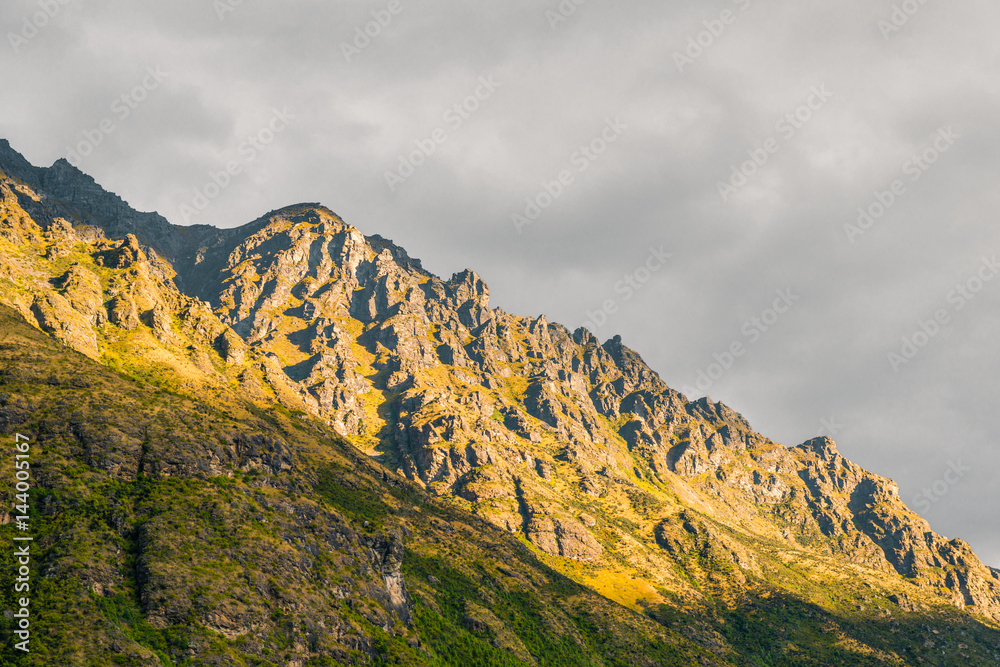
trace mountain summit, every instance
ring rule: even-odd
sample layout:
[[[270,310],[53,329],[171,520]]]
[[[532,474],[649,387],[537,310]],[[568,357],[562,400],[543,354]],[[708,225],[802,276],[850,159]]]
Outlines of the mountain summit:
[[[844,459],[828,437],[787,448],[754,431],[741,414],[705,398],[693,402],[669,386],[616,336],[602,343],[589,332],[490,307],[488,285],[471,269],[440,279],[388,239],[364,234],[318,203],[288,206],[235,229],[174,226],[155,213],[139,213],[65,161],[37,169],[2,141],[0,145],[0,285],[4,339],[0,375],[0,426],[36,437],[40,576],[65,582],[42,590],[53,623],[74,608],[94,624],[88,636],[48,628],[48,664],[447,664],[984,665],[1000,663],[1000,573],[985,566],[963,540],[942,538],[900,500],[896,485]]]

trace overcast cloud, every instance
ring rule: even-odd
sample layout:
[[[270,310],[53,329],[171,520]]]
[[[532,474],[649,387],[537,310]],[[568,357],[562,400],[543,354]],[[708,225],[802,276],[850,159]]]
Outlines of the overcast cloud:
[[[799,3],[758,0],[622,2],[568,0],[540,2],[351,1],[175,0],[6,0],[0,7],[0,134],[35,164],[48,165],[100,137],[78,166],[140,210],[156,210],[173,222],[236,226],[289,203],[321,201],[366,233],[390,237],[440,276],[473,267],[491,287],[493,304],[519,315],[542,314],[573,329],[587,321],[602,340],[619,333],[674,388],[692,387],[741,411],[763,434],[791,446],[823,432],[835,438],[845,456],[900,483],[902,498],[948,537],[963,537],[989,565],[1000,566],[998,462],[1000,278],[992,280],[999,249],[998,5],[987,0],[890,0]],[[210,203],[197,198],[230,161],[238,172]],[[882,215],[856,228],[859,206]],[[418,143],[435,151],[410,161]],[[672,256],[648,264],[652,248]],[[731,179],[733,165],[753,174]],[[400,158],[421,165],[400,171]]]

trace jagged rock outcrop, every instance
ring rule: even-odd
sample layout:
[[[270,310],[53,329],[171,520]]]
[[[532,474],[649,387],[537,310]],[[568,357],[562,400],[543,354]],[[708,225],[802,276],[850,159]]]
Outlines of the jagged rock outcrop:
[[[132,234],[127,234],[125,238],[120,245],[115,250],[105,253],[102,257],[104,265],[115,269],[124,269],[129,268],[141,261],[146,261],[146,258],[142,251],[137,238]]]
[[[228,364],[241,365],[246,359],[246,346],[241,338],[228,327],[219,338],[218,343],[219,352]]]
[[[96,334],[86,314],[75,309],[70,301],[61,295],[53,292],[36,295],[31,306],[31,311],[42,330],[53,335],[70,347],[92,357],[99,356]]]
[[[917,591],[915,602],[895,591],[898,606],[918,607],[933,596],[1000,622],[1000,575],[980,562],[965,542],[939,537],[901,502],[896,485],[845,460],[828,437],[787,448],[755,432],[741,415],[708,397],[693,401],[672,389],[617,335],[602,343],[587,329],[570,330],[543,317],[518,317],[490,305],[489,287],[470,269],[439,279],[388,239],[364,234],[318,203],[279,209],[237,229],[177,228],[155,214],[139,213],[63,161],[39,170],[0,145],[0,276],[12,285],[0,298],[56,338],[91,357],[128,358],[133,372],[173,392],[206,390],[260,405],[280,405],[290,416],[334,430],[403,476],[523,539],[544,556],[646,573],[653,585],[693,601],[704,597],[696,582],[739,587],[760,585],[764,559],[792,559],[805,552],[835,568],[849,563],[880,583],[888,576]],[[279,440],[239,432],[207,450],[180,427],[170,449],[150,456],[144,434],[83,424],[71,431],[88,465],[124,482],[143,475],[223,475],[228,471],[274,478],[297,468],[300,457]],[[409,620],[410,600],[400,572],[401,542],[362,542],[382,582],[373,621]],[[241,632],[246,620],[223,610],[204,621],[229,634]],[[189,611],[163,601],[155,618],[166,624]],[[0,422],[14,423],[22,408],[0,402]],[[492,628],[483,614],[472,612],[470,623]],[[175,453],[185,448],[200,454],[196,462]]]
[[[112,323],[127,331],[137,328],[140,323],[138,312],[135,302],[127,295],[118,295],[111,300],[108,305],[108,320]]]
[[[603,549],[587,528],[574,519],[563,516],[551,516],[529,509],[529,517],[525,526],[525,533],[528,539],[540,549],[549,554],[582,561],[594,560],[600,556]]]
[[[103,304],[103,290],[99,279],[97,275],[78,264],[74,264],[67,272],[62,280],[62,293],[72,308],[86,318],[92,326],[98,327],[108,322],[108,315]]]

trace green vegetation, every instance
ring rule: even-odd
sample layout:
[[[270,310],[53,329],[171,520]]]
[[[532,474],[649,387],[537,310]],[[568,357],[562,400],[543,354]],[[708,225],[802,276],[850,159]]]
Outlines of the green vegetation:
[[[314,265],[314,226],[335,219],[325,208],[287,208],[260,228],[256,240],[229,257],[236,266],[203,293],[222,304],[214,313],[164,279],[170,270],[115,242],[78,243],[61,223],[50,229],[36,223],[6,197],[0,223],[0,299],[26,313],[37,295],[36,314],[45,331],[101,362],[71,352],[0,305],[0,436],[32,434],[32,654],[16,654],[11,643],[0,646],[0,665],[1000,665],[993,575],[956,540],[927,549],[917,540],[898,546],[920,564],[907,580],[886,559],[911,516],[886,487],[832,450],[789,450],[750,432],[724,405],[677,404],[633,354],[612,364],[595,349],[575,350],[571,364],[555,356],[573,348],[558,325],[543,329],[540,321],[499,312],[473,334],[456,321],[483,320],[474,300],[456,310],[450,299],[464,291],[379,259],[378,272],[352,295],[344,278]],[[12,550],[0,550],[0,608],[15,609]],[[257,321],[251,340],[242,340],[221,322]],[[387,245],[369,240],[352,258],[371,262]],[[61,280],[74,263],[97,275],[78,274],[71,286]],[[455,344],[483,360],[469,367]],[[9,544],[18,529],[8,521],[0,529]],[[376,460],[421,479],[411,483]],[[0,615],[0,631],[14,629],[13,619]],[[11,503],[9,486],[0,485],[0,502]]]
[[[329,465],[320,469],[315,492],[356,524],[363,525],[366,521],[373,532],[384,528],[384,520],[392,514],[392,507],[388,505],[386,499],[373,489],[365,488],[363,481],[345,467]]]
[[[0,307],[0,394],[5,405],[25,405],[17,430],[33,434],[32,465],[39,479],[33,494],[32,653],[20,656],[9,642],[0,647],[0,664],[35,665],[281,665],[310,646],[306,664],[517,665],[631,665],[642,655],[663,656],[662,664],[685,665],[705,652],[650,620],[612,604],[542,565],[517,541],[443,499],[437,499],[387,473],[353,447],[279,411],[230,414],[134,380],[70,352]],[[373,553],[392,544],[393,535],[404,535],[403,574],[411,593],[413,625],[402,624],[377,592],[385,582]],[[0,549],[0,606],[13,610],[12,552]],[[238,451],[230,444],[250,423],[260,439]],[[261,468],[294,444],[295,452],[283,472]],[[222,456],[216,473],[198,463]],[[0,617],[0,631],[10,632],[12,621]],[[15,529],[8,523],[0,531],[9,541]]]

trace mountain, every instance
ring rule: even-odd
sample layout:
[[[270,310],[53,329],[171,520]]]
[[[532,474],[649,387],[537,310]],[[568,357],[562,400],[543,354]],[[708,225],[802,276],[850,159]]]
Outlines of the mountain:
[[[471,269],[440,279],[388,239],[360,232],[321,204],[290,205],[236,229],[174,226],[157,214],[137,212],[65,161],[38,169],[0,140],[0,432],[32,435],[35,594],[30,658],[6,647],[9,664],[264,665],[394,664],[469,665],[1000,665],[1000,573],[984,565],[963,540],[940,537],[900,500],[896,485],[845,460],[828,437],[788,447],[757,434],[740,414],[707,398],[691,401],[668,385],[616,336],[602,343],[589,332],[490,307],[487,284]],[[0,583],[7,630],[15,626],[13,581]],[[9,536],[17,534],[13,514],[0,517]]]

